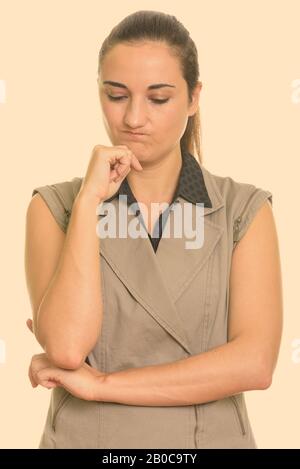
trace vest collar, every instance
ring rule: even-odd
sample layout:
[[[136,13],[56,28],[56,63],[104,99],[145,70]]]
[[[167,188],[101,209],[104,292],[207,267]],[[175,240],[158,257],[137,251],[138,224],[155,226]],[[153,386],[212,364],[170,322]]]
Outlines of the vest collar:
[[[220,209],[224,208],[224,201],[218,188],[213,174],[195,160],[198,166],[198,177],[201,173],[199,192],[204,203],[204,241],[202,247],[195,249],[186,249],[186,242],[192,241],[184,234],[178,238],[172,236],[168,238],[162,236],[155,254],[145,229],[146,236],[135,238],[107,237],[99,239],[100,256],[104,258],[119,279],[126,287],[134,298],[145,310],[156,321],[190,354],[195,353],[188,341],[183,322],[180,316],[176,303],[180,295],[185,291],[197,272],[203,268],[216,248],[221,238],[225,228],[220,224],[210,219],[210,215]],[[114,204],[117,212],[119,207],[124,201],[115,196],[102,202],[101,209],[103,211],[107,202]],[[187,203],[182,191],[178,191],[177,202],[182,206]],[[193,221],[195,220],[197,208],[195,204],[191,203]],[[135,214],[127,210],[128,224],[134,219]],[[170,211],[168,217],[171,227],[174,217],[174,211]],[[117,234],[120,223],[117,219]],[[192,226],[196,227],[194,221]]]

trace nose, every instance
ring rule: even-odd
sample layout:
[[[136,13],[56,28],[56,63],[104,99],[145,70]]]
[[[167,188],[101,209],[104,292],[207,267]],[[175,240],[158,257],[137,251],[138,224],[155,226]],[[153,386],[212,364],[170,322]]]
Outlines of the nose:
[[[139,128],[144,128],[146,123],[147,116],[146,107],[142,97],[141,99],[133,99],[129,100],[126,109],[124,117],[124,123],[132,129]]]

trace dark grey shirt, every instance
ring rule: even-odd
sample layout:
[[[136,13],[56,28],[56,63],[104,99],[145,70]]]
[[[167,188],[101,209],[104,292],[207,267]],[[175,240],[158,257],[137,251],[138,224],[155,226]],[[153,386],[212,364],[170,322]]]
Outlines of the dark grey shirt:
[[[152,237],[148,232],[148,236],[155,252],[156,251],[163,232],[163,228],[166,222],[170,208],[176,203],[179,196],[195,204],[198,203],[204,203],[204,207],[212,207],[205,185],[201,168],[194,156],[186,151],[181,151],[182,163],[178,183],[171,203],[160,215],[153,230]],[[131,190],[129,183],[126,177],[122,182],[117,192],[113,196],[106,200],[106,202],[110,201],[121,194],[123,195],[127,195],[127,205],[129,206],[134,203],[138,205],[138,203],[134,195]],[[138,208],[135,213],[136,216],[142,216]],[[142,217],[141,222],[143,222]]]

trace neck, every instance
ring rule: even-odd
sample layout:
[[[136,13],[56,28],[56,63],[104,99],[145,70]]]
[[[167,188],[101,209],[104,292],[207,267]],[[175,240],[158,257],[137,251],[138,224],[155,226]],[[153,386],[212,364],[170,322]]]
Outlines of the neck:
[[[142,172],[131,170],[127,177],[128,182],[133,193],[137,201],[147,204],[154,202],[165,202],[170,203],[173,198],[178,182],[182,164],[181,151],[176,148],[175,150],[157,160],[144,164]]]

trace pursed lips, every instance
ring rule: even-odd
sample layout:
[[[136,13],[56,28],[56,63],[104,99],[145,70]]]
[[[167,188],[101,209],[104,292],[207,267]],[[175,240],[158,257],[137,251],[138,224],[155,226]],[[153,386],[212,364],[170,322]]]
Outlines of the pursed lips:
[[[141,137],[146,137],[147,135],[148,134],[139,133],[135,133],[128,131],[124,132],[131,138],[134,139],[143,138]]]

